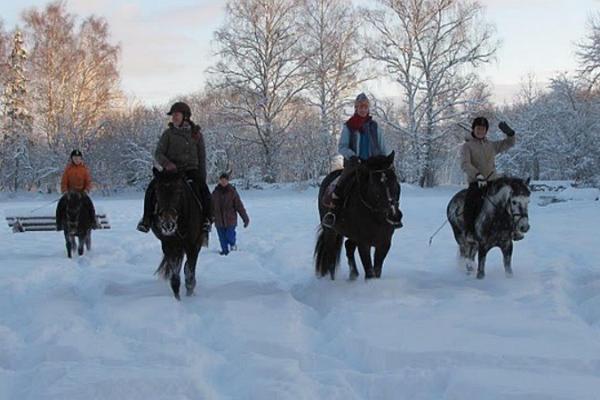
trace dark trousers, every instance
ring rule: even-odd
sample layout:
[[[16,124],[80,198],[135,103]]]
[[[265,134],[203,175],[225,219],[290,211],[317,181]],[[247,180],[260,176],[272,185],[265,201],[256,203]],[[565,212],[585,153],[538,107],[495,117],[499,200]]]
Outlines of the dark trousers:
[[[467,231],[473,234],[475,233],[475,222],[482,208],[485,194],[484,190],[479,188],[477,182],[473,182],[468,187],[465,199],[464,211],[464,215],[465,227]]]
[[[197,197],[201,204],[206,219],[212,221],[213,215],[213,210],[211,196],[208,186],[201,176],[198,170],[190,170],[185,173],[187,179],[192,180],[191,187],[195,196]],[[143,220],[147,222],[153,214],[155,202],[154,195],[156,179],[152,179],[146,190],[144,200],[144,209]]]
[[[217,231],[222,251],[224,254],[228,254],[230,250],[230,246],[235,246],[236,242],[236,226],[222,227],[217,227]]]
[[[62,194],[64,195],[59,199],[56,210],[56,222],[57,226],[61,226],[63,222],[66,218],[66,194]],[[87,207],[90,213],[91,221],[95,221],[96,215],[95,208],[91,199],[87,194],[88,193],[83,192],[82,201],[82,207]]]

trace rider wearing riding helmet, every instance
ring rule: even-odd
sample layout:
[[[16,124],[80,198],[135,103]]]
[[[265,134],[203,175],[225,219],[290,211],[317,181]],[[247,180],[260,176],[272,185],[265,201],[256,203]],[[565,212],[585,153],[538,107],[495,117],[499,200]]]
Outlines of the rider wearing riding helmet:
[[[186,103],[176,102],[171,108],[167,115],[171,116],[171,121],[161,137],[154,154],[156,168],[160,171],[165,171],[169,173],[183,172],[187,178],[193,181],[192,187],[194,194],[200,201],[205,214],[204,230],[209,232],[212,221],[212,206],[210,192],[206,183],[206,156],[204,139],[200,127],[191,120],[191,109]],[[155,180],[152,180],[146,191],[144,203],[144,214],[136,229],[148,233],[151,223],[150,219],[153,211],[154,203],[153,195]]]
[[[90,211],[92,220],[94,223],[93,227],[97,228],[95,210],[92,202],[88,194],[90,192],[92,184],[90,173],[88,168],[83,161],[83,156],[80,150],[75,149],[71,152],[69,161],[63,173],[61,181],[61,193],[65,193],[71,191],[79,192],[83,194],[82,201],[86,202]],[[56,211],[56,224],[59,231],[63,229],[62,222],[65,216],[66,203],[66,199],[63,195],[58,203]]]
[[[339,153],[344,157],[344,168],[333,193],[332,198],[332,210],[325,214],[323,218],[322,225],[326,227],[332,227],[335,223],[336,217],[343,204],[343,198],[349,182],[360,164],[372,157],[382,155],[388,155],[388,153],[383,135],[377,124],[370,115],[370,103],[366,93],[360,93],[356,98],[354,104],[355,112],[353,116],[345,122],[343,126],[338,148]]]
[[[465,200],[464,217],[467,232],[475,234],[475,222],[483,205],[483,200],[486,188],[488,183],[499,178],[499,176],[496,172],[495,159],[496,155],[506,151],[515,145],[515,131],[505,122],[500,122],[498,126],[501,131],[507,136],[505,139],[497,141],[490,141],[486,138],[489,127],[489,123],[487,119],[483,117],[478,117],[473,120],[471,134],[467,137],[462,149],[462,169],[466,173],[469,184]]]

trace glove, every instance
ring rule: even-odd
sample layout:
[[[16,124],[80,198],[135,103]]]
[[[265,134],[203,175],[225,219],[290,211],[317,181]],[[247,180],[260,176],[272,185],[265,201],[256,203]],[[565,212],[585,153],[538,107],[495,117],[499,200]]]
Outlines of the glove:
[[[506,122],[502,121],[503,122],[500,122],[498,126],[500,130],[508,136],[511,137],[515,135],[515,131],[511,128],[510,128]]]
[[[247,228],[249,224],[249,220],[245,221],[244,222],[243,227],[246,228]]]
[[[478,188],[481,189],[485,188],[487,185],[487,180],[481,174],[477,174],[477,176],[476,176]]]
[[[172,173],[176,172],[177,171],[177,167],[176,166],[173,162],[169,161],[167,161],[164,166],[164,168],[167,172]]]

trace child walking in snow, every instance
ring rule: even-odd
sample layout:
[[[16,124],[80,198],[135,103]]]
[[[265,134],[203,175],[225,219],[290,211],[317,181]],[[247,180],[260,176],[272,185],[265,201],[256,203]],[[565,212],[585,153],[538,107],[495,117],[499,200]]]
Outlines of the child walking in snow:
[[[221,255],[227,255],[232,250],[236,250],[236,238],[237,214],[242,218],[245,229],[249,224],[249,218],[238,193],[234,187],[229,184],[229,176],[226,172],[219,177],[219,182],[212,194],[212,200],[214,211],[215,224],[221,246]]]

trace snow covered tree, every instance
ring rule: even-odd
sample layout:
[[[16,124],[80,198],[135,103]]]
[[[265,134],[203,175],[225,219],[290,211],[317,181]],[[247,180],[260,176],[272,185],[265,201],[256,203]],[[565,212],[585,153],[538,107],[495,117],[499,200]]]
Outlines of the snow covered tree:
[[[378,0],[379,7],[365,14],[370,27],[374,34],[366,49],[367,54],[373,59],[383,64],[393,80],[401,86],[406,105],[402,131],[412,139],[419,173],[419,185],[431,187],[434,183],[434,164],[435,150],[453,130],[444,128],[454,125],[468,115],[470,102],[468,95],[473,88],[480,84],[476,72],[477,67],[490,61],[495,53],[497,45],[492,38],[492,27],[482,20],[482,7],[477,1],[450,0]]]
[[[308,94],[310,104],[318,108],[320,116],[318,130],[322,136],[321,140],[328,150],[328,159],[332,158],[337,152],[337,143],[345,101],[348,97],[352,97],[361,83],[365,81],[365,74],[361,73],[360,66],[365,57],[361,48],[359,30],[361,26],[361,20],[350,2],[343,0],[304,0],[304,12],[302,24],[303,41],[309,56],[306,66],[310,82]]]
[[[83,19],[80,24],[76,15],[69,13],[64,2],[51,2],[42,10],[32,9],[23,13],[24,28],[31,51],[29,64],[31,73],[30,90],[33,102],[33,114],[36,116],[34,126],[39,145],[45,146],[46,152],[45,157],[36,157],[35,171],[39,171],[48,180],[55,180],[62,169],[68,153],[74,148],[79,148],[89,156],[93,155],[90,145],[94,137],[102,132],[102,122],[112,110],[116,101],[120,99],[118,66],[119,46],[110,43],[108,23],[103,19],[92,16]]]
[[[227,103],[226,110],[234,126],[241,131],[252,132],[245,139],[248,143],[259,145],[262,151],[263,177],[269,182],[277,179],[277,162],[278,152],[287,137],[286,133],[298,114],[294,110],[297,106],[298,96],[307,86],[305,67],[307,58],[306,53],[302,47],[303,35],[299,30],[298,20],[302,10],[300,0],[234,0],[227,2],[225,23],[215,34],[220,60],[212,70],[217,81],[217,87],[235,92],[236,96]]]
[[[27,178],[32,172],[29,155],[30,142],[29,138],[32,124],[32,118],[28,109],[28,103],[27,80],[25,66],[27,59],[27,52],[24,48],[22,32],[18,30],[14,33],[12,50],[7,64],[8,66],[2,99],[3,111],[3,135],[1,142],[3,157],[2,171],[3,177],[3,186],[7,186],[15,191],[21,188],[26,188]]]

